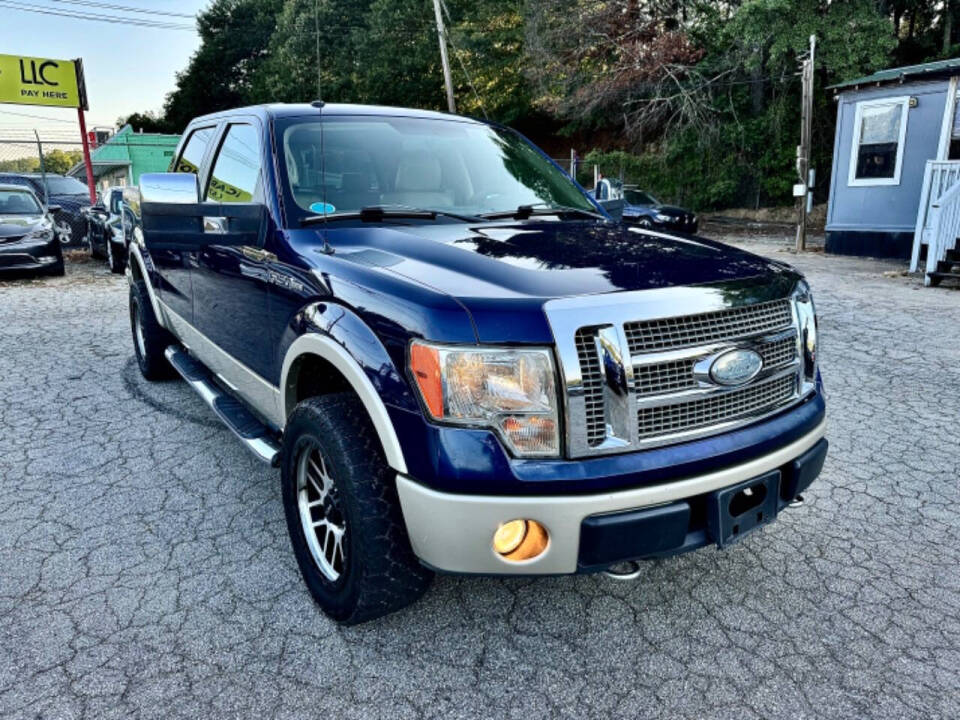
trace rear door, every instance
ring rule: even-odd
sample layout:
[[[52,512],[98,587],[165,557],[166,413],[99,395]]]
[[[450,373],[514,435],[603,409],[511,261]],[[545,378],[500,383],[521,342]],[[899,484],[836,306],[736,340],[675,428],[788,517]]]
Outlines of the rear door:
[[[198,253],[192,276],[195,326],[209,339],[240,363],[264,378],[273,377],[273,335],[269,322],[269,288],[270,266],[274,256],[264,249],[269,217],[265,207],[264,177],[263,168],[267,158],[262,128],[258,118],[232,118],[222,131],[203,192],[205,243]],[[248,240],[242,245],[237,240],[237,233],[245,234]]]
[[[189,249],[173,246],[163,249],[151,247],[151,257],[157,270],[159,281],[156,288],[162,301],[174,312],[189,323],[194,324],[191,278],[191,269],[194,253]],[[174,166],[172,172],[187,173],[199,176],[204,160],[211,151],[217,128],[217,123],[191,128]]]

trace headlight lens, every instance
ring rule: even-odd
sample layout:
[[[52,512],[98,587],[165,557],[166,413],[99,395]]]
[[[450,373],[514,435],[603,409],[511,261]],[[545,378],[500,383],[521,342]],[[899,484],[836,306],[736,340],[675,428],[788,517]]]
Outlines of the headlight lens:
[[[26,235],[24,239],[33,240],[39,240],[48,241],[53,239],[54,233],[52,225],[48,224],[44,224],[36,228]]]
[[[804,375],[808,380],[815,381],[817,365],[818,323],[815,306],[810,288],[806,281],[801,281],[794,293],[794,299],[797,309],[804,364]]]
[[[658,213],[655,215],[655,219],[660,222],[668,222],[672,219],[671,216],[663,213]]]
[[[426,408],[433,419],[445,423],[486,426],[495,429],[514,454],[523,457],[557,456],[560,449],[556,377],[552,353],[546,349],[468,348],[435,345],[415,340],[410,349],[410,368]]]

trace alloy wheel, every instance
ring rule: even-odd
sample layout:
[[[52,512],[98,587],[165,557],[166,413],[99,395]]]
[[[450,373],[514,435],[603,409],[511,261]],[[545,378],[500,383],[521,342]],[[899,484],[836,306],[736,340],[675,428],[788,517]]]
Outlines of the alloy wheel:
[[[316,566],[328,581],[335,583],[342,577],[346,566],[346,520],[341,510],[339,496],[334,480],[329,471],[329,466],[316,443],[310,441],[302,448],[296,464],[297,500],[304,537]]]

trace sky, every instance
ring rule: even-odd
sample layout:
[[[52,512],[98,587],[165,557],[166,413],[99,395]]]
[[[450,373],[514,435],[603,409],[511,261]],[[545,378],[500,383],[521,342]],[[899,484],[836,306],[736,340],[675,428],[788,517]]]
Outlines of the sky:
[[[194,15],[208,4],[206,0],[0,0],[0,53],[59,59],[82,58],[90,108],[86,115],[87,126],[114,126],[117,118],[137,111],[160,110],[166,94],[174,88],[176,72],[185,68],[189,58],[200,44],[196,30],[170,30],[33,13],[19,8],[31,8],[86,15],[92,14],[161,20],[176,24],[195,25],[190,18],[161,16],[159,12]],[[41,133],[60,136],[72,129],[79,134],[76,111],[21,105],[0,105],[0,137],[8,130],[17,134],[38,128]],[[145,13],[125,12],[105,6],[141,8]]]

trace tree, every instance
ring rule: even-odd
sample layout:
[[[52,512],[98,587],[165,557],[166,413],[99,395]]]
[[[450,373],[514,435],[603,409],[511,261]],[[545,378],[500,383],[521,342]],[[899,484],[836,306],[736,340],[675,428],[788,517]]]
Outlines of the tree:
[[[152,133],[175,133],[177,131],[167,119],[151,111],[143,112],[136,112],[124,117],[117,118],[117,127],[121,128],[126,125],[130,125],[134,131],[138,131]]]
[[[46,172],[57,174],[64,174],[71,168],[83,160],[83,154],[81,150],[71,150],[65,151],[58,148],[44,154],[44,168]]]
[[[253,87],[268,55],[268,46],[276,25],[276,19],[282,5],[282,0],[214,0],[208,8],[197,16],[197,25],[202,44],[191,58],[186,69],[177,75],[177,88],[167,97],[164,107],[164,119],[166,126],[178,133],[196,116],[253,102]]]

